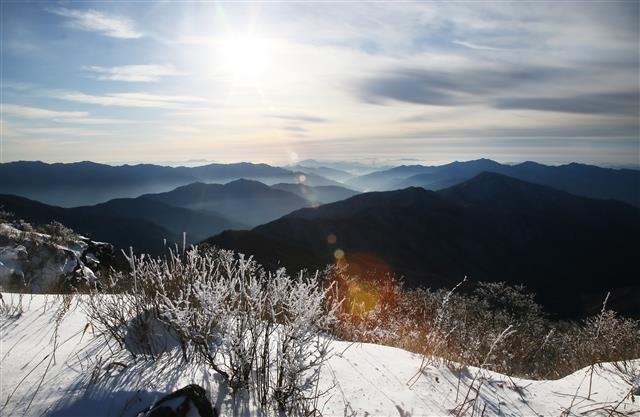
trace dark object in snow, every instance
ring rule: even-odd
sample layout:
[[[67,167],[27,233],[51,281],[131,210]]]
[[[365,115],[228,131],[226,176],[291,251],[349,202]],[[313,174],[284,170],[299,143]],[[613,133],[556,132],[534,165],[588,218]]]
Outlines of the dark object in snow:
[[[199,417],[218,417],[217,411],[211,404],[207,397],[203,388],[195,384],[191,384],[180,389],[164,397],[154,404],[147,410],[139,413],[137,417],[179,417],[194,416],[192,410],[196,410]]]

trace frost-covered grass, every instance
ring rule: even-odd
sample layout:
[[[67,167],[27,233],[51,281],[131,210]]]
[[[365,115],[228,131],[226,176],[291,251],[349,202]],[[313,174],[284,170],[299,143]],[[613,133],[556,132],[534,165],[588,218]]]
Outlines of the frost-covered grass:
[[[125,349],[119,350],[115,341],[101,334],[83,307],[87,295],[64,299],[59,295],[24,295],[21,301],[22,313],[18,316],[0,318],[1,343],[0,348],[0,415],[14,416],[99,417],[132,417],[166,394],[191,383],[201,384],[222,416],[251,416],[259,414],[259,405],[242,393],[233,393],[220,375],[195,361],[185,362],[179,346],[169,347],[166,353],[155,359],[139,355],[135,358]],[[318,390],[328,392],[318,403],[318,410],[324,416],[496,416],[627,416],[640,415],[638,400],[632,401],[633,379],[640,367],[639,360],[605,364],[581,369],[561,379],[537,381],[517,378],[474,367],[429,365],[421,368],[422,356],[404,350],[380,345],[332,340],[328,346],[333,353],[323,365],[319,373]],[[18,304],[18,294],[1,293],[4,302]],[[157,331],[158,339],[164,334]]]
[[[327,270],[327,278],[339,292],[334,296],[343,299],[335,332],[340,339],[381,344],[402,348],[437,360],[442,364],[453,363],[480,366],[500,372],[534,379],[559,378],[596,363],[640,358],[640,321],[619,316],[606,308],[606,301],[599,315],[576,321],[563,321],[551,320],[523,287],[514,287],[501,283],[476,283],[473,291],[461,292],[459,288],[448,290],[405,289],[393,276],[372,274],[368,276],[355,277],[348,274],[346,268],[333,268]],[[459,286],[470,286],[466,281]]]
[[[282,269],[273,274],[267,273],[255,262],[227,251],[211,249],[200,251],[194,248],[180,253],[171,253],[167,258],[129,257],[130,273],[112,273],[102,287],[105,291],[119,294],[115,297],[93,292],[83,305],[98,331],[116,341],[119,349],[127,349],[133,357],[141,356],[157,361],[173,346],[179,347],[184,363],[196,363],[220,377],[234,394],[248,395],[267,413],[274,410],[292,415],[308,415],[316,410],[320,393],[317,388],[320,368],[329,356],[330,330],[335,321],[334,308],[328,301],[327,290],[318,284],[318,276],[301,273],[292,278]],[[157,337],[158,333],[163,335],[161,342]]]
[[[1,415],[110,416],[133,416],[165,394],[193,382],[202,385],[222,415],[414,415],[518,415],[632,415],[640,412],[636,403],[640,382],[640,327],[637,321],[621,318],[604,308],[599,315],[574,324],[549,321],[525,289],[498,284],[481,284],[469,295],[456,288],[447,291],[405,290],[393,276],[350,276],[346,268],[332,267],[319,274],[266,273],[256,262],[228,251],[191,249],[161,258],[129,255],[130,270],[102,275],[100,292],[58,295],[2,294],[0,314]]]

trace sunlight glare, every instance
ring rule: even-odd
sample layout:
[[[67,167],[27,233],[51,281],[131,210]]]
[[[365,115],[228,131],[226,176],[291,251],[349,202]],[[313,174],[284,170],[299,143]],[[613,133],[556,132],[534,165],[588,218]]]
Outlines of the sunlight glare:
[[[235,37],[226,39],[223,43],[222,56],[225,68],[235,77],[241,80],[255,80],[264,74],[270,68],[270,49],[269,44],[266,40],[247,36]]]

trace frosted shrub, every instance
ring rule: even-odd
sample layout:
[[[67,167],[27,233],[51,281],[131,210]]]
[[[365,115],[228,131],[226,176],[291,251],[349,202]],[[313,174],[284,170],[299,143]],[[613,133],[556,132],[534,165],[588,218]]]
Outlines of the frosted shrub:
[[[604,308],[598,316],[590,317],[578,323],[572,323],[567,330],[557,335],[554,341],[557,346],[561,346],[562,352],[558,353],[558,357],[569,367],[578,369],[595,363],[636,358],[640,357],[640,322],[629,318],[620,317],[613,311]],[[567,352],[572,353],[567,356]]]
[[[158,317],[153,293],[151,288],[136,285],[137,270],[133,268],[131,273],[125,273],[113,271],[102,281],[102,291],[91,291],[88,297],[83,298],[82,306],[91,322],[103,334],[109,337],[105,340],[116,342],[119,348],[127,348],[134,357],[140,355],[156,357],[166,351],[170,329],[163,326]],[[134,260],[133,256],[130,261]]]
[[[303,412],[291,408],[290,404],[296,406],[303,403],[318,382],[320,366],[328,355],[329,343],[330,339],[319,334],[318,330],[328,330],[334,323],[334,310],[327,312],[325,308],[326,290],[318,286],[318,277],[304,277],[302,272],[297,281],[287,277],[281,269],[271,284],[278,297],[273,298],[280,302],[273,310],[275,322],[279,324],[275,339],[275,374],[270,384],[274,390],[274,397],[280,410],[291,412]]]
[[[12,221],[14,217],[14,214],[3,209],[3,206],[0,206],[0,223],[3,223]]]
[[[395,277],[386,278],[350,276],[345,268],[332,267],[325,276],[335,283],[336,289],[345,300],[338,312],[338,322],[334,330],[339,337],[347,340],[382,344],[406,349],[425,356],[423,366],[437,363],[472,365],[514,375],[532,378],[559,378],[596,362],[625,360],[640,357],[640,321],[622,317],[604,308],[600,315],[573,322],[550,320],[535,301],[534,295],[521,286],[511,286],[505,283],[464,283],[454,290],[405,289]],[[355,282],[362,289],[377,288],[374,298],[377,304],[359,308],[362,293],[351,291]],[[508,327],[508,338],[503,333]]]
[[[78,236],[71,228],[67,227],[61,223],[56,221],[51,222],[46,224],[39,225],[35,228],[38,232],[46,234],[50,236],[53,241],[62,244],[66,244],[78,240]]]
[[[112,298],[128,301],[116,301],[99,304],[111,312],[117,307],[126,315],[158,319],[178,338],[185,360],[194,360],[207,365],[224,379],[234,392],[248,391],[265,412],[276,409],[292,414],[309,412],[312,408],[320,367],[329,355],[328,345],[331,339],[326,332],[335,323],[335,311],[327,302],[328,289],[320,287],[318,276],[301,274],[293,278],[282,269],[274,273],[267,273],[254,260],[223,250],[194,248],[181,254],[170,254],[165,260],[130,256],[131,271],[127,276],[130,286],[123,294]],[[106,327],[120,328],[123,323],[132,323],[120,317],[118,327],[108,323]],[[139,305],[135,308],[123,307],[120,303]],[[114,331],[122,339],[122,332]]]

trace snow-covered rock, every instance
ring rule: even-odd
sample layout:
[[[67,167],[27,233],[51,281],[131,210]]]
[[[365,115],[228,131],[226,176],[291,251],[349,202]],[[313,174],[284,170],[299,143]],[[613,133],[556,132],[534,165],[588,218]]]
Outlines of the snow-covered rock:
[[[64,237],[54,236],[36,231],[30,224],[22,222],[0,223],[0,289],[15,290],[29,289],[33,292],[40,293],[59,289],[65,285],[76,285],[81,282],[96,285],[96,277],[95,272],[99,269],[112,263],[114,259],[114,250],[112,245],[105,243],[92,241],[85,237],[74,234],[68,229]]]

